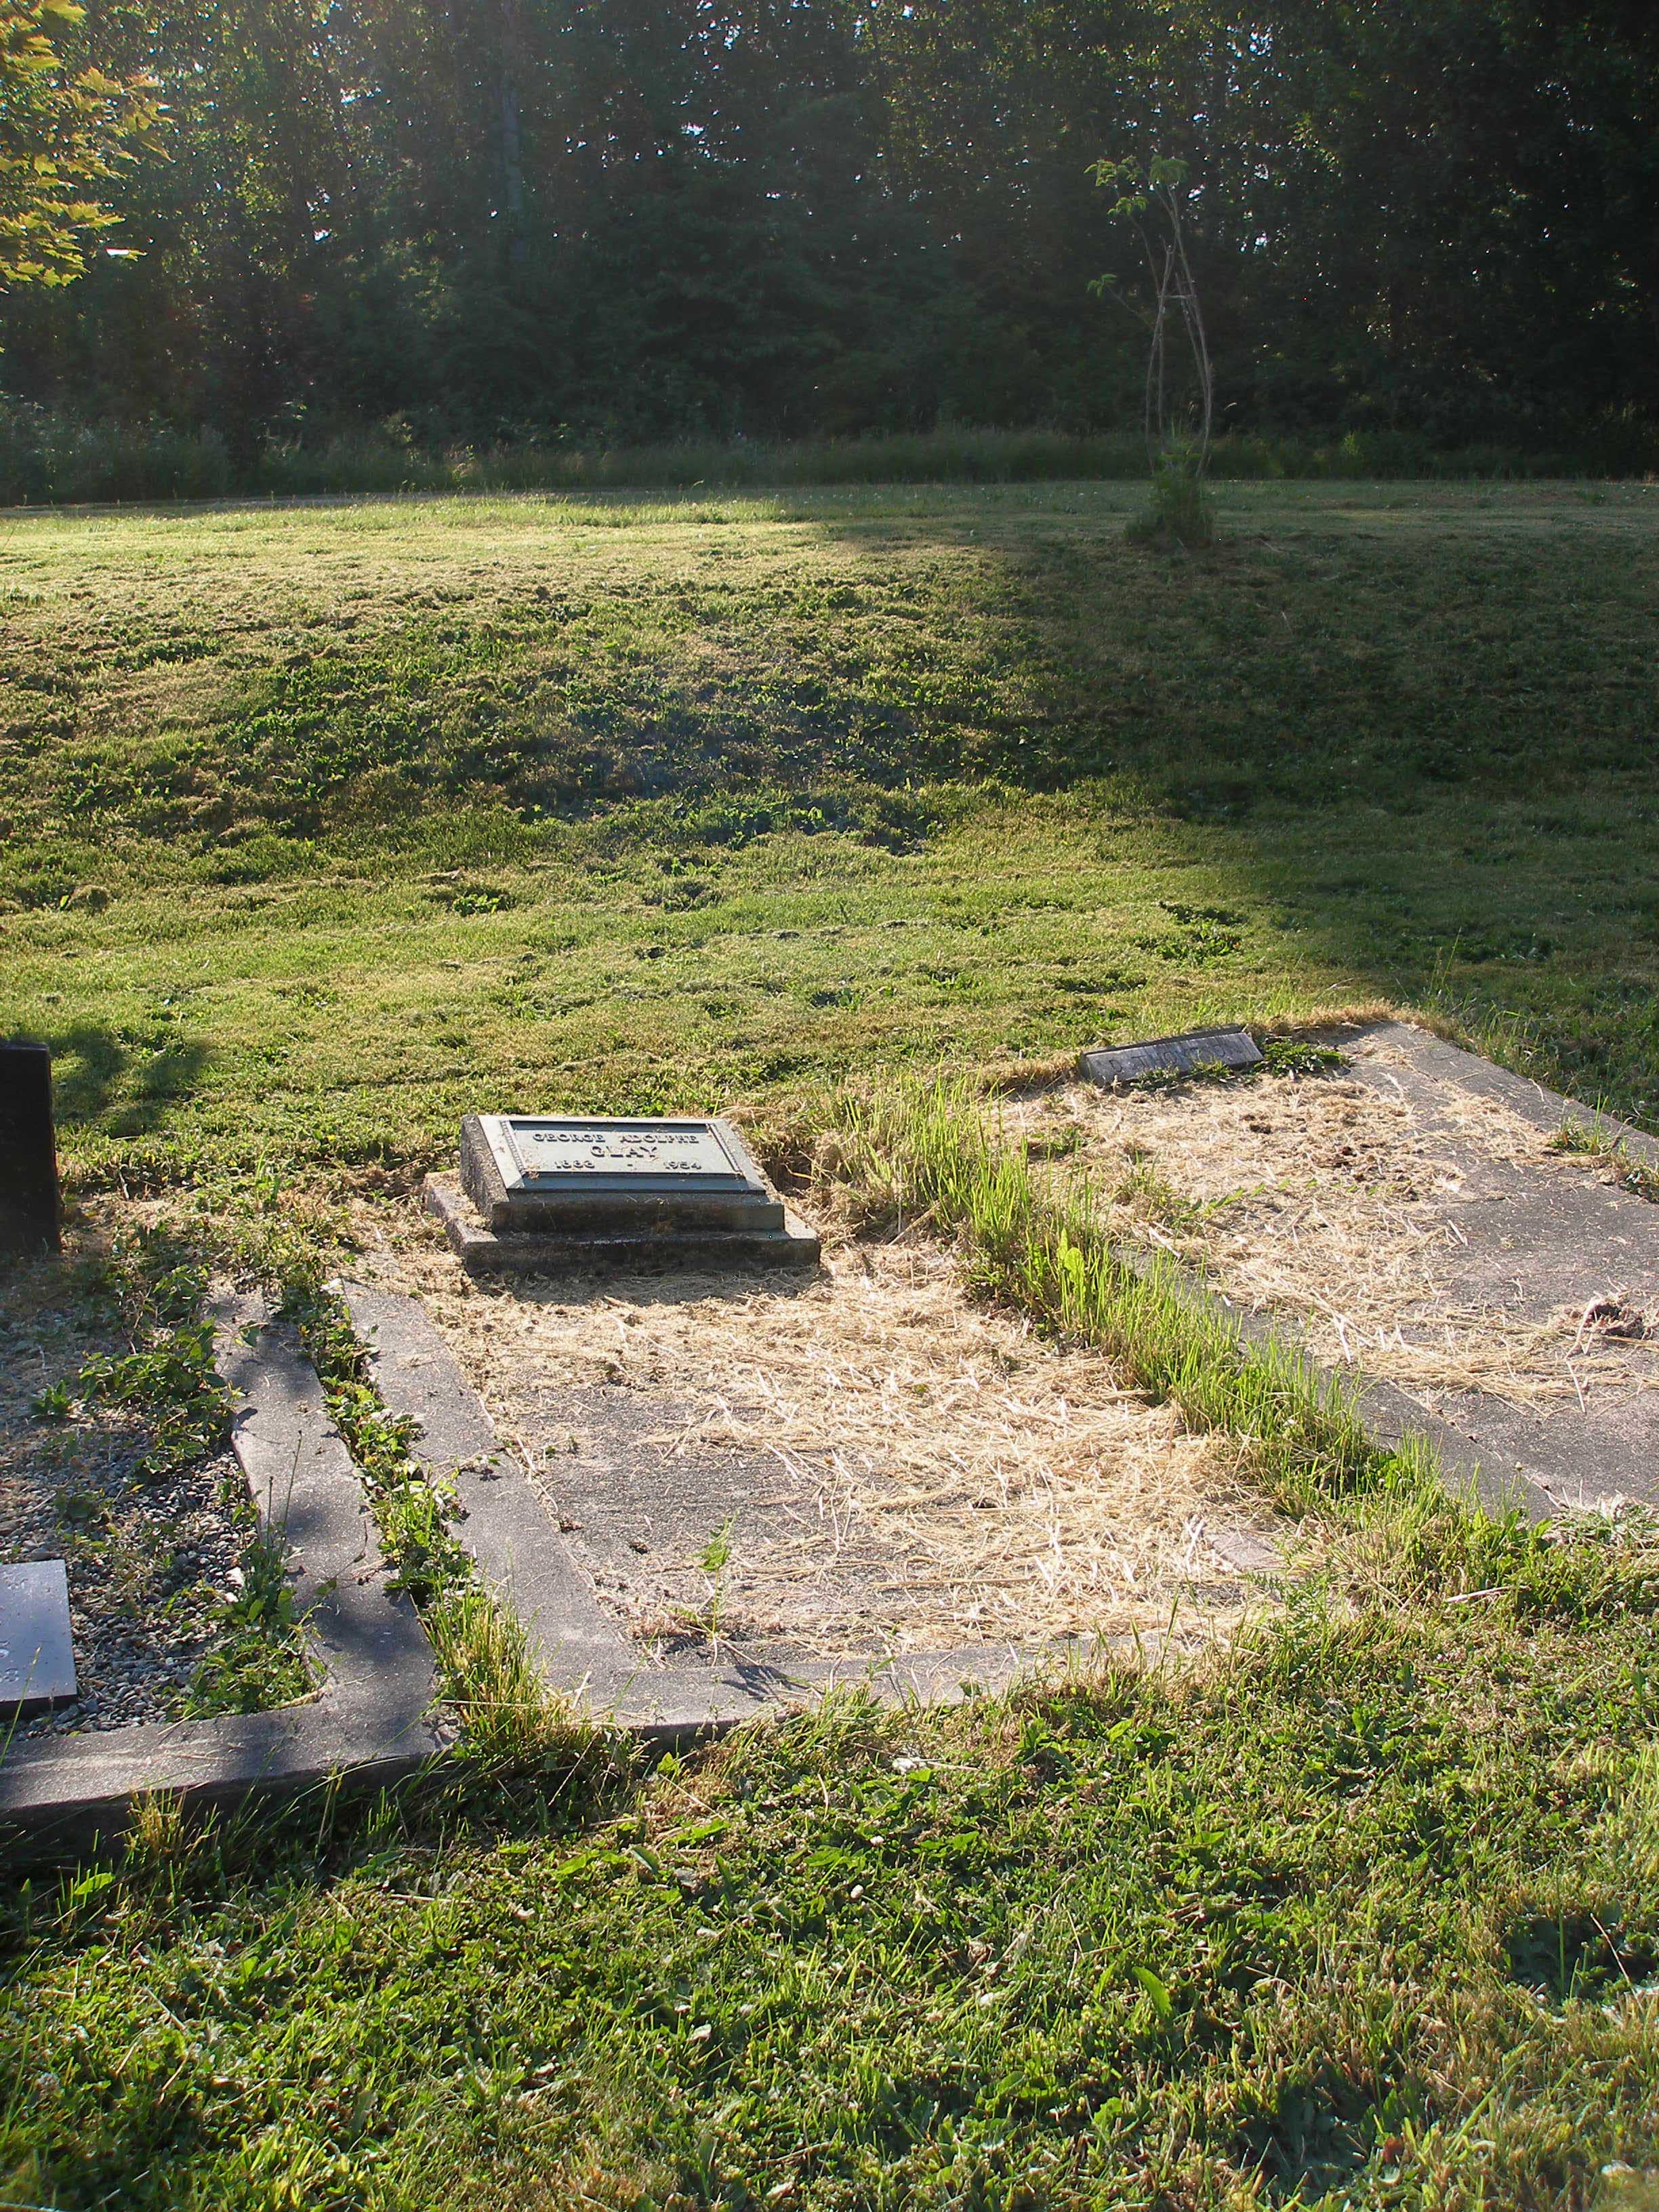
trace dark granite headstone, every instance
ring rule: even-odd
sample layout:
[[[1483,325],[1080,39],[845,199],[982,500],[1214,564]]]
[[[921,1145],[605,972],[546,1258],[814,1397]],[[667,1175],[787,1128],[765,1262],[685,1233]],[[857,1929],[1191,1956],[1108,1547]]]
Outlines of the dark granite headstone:
[[[33,1255],[60,1249],[60,1206],[52,1102],[51,1054],[42,1043],[0,1042],[0,1255]]]
[[[0,1717],[28,1715],[74,1699],[78,1692],[72,1647],[66,1565],[62,1559],[0,1566]]]
[[[1200,1030],[1087,1052],[1081,1056],[1080,1071],[1085,1077],[1105,1086],[1139,1080],[1159,1073],[1185,1074],[1202,1067],[1245,1068],[1260,1065],[1263,1057],[1248,1030],[1239,1028]]]

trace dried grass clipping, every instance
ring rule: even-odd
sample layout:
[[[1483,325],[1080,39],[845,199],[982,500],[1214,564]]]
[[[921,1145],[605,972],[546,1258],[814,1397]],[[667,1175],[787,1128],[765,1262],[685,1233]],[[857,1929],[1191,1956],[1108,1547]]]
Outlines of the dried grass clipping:
[[[1445,1089],[1427,1116],[1404,1095],[1336,1074],[1310,1079],[1262,1074],[1248,1082],[1109,1092],[1078,1085],[1025,1103],[1005,1117],[1008,1135],[1029,1139],[1050,1175],[1081,1174],[1110,1205],[1115,1227],[1126,1237],[1178,1255],[1243,1307],[1292,1317],[1316,1356],[1332,1365],[1359,1364],[1431,1401],[1473,1390],[1522,1405],[1646,1387],[1656,1371],[1642,1322],[1616,1284],[1589,1309],[1540,1316],[1518,1286],[1514,1304],[1472,1298],[1459,1286],[1465,1240],[1455,1212],[1492,1170],[1583,1176],[1597,1171],[1551,1147],[1547,1136],[1499,1103]]]
[[[793,1610],[810,1629],[794,1639],[825,1648],[805,1599],[855,1548],[884,1560],[878,1629],[897,1648],[941,1648],[986,1639],[1029,1644],[1066,1635],[1166,1629],[1173,1604],[1206,1583],[1213,1626],[1237,1616],[1246,1594],[1211,1553],[1207,1537],[1263,1516],[1246,1497],[1228,1440],[1187,1433],[1176,1413],[1125,1389],[1108,1359],[1046,1342],[1020,1318],[972,1302],[950,1254],[916,1238],[841,1249],[811,1284],[781,1289],[754,1275],[520,1283],[507,1292],[482,1291],[434,1252],[405,1253],[399,1269],[447,1336],[504,1436],[522,1436],[533,1417],[519,1395],[526,1372],[542,1385],[622,1384],[690,1408],[690,1418],[658,1433],[668,1481],[675,1456],[712,1450],[771,1455],[804,1509],[799,1540],[757,1550],[737,1534],[745,1589],[787,1625]]]

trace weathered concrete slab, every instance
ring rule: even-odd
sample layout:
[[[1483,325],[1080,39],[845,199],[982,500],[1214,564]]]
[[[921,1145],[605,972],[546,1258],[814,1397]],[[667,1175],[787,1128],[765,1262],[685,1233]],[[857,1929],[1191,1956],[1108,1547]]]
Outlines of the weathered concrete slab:
[[[1262,1055],[1249,1031],[1240,1027],[1193,1031],[1112,1048],[1097,1048],[1081,1054],[1079,1067],[1084,1077],[1105,1087],[1137,1081],[1154,1073],[1188,1074],[1200,1067],[1246,1068],[1261,1064]]]
[[[1659,1207],[1629,1189],[1492,1160],[1473,1142],[1446,1108],[1448,1091],[1495,1101],[1537,1129],[1552,1133],[1569,1121],[1622,1138],[1632,1158],[1659,1164],[1659,1146],[1589,1109],[1403,1024],[1365,1029],[1342,1045],[1352,1076],[1379,1093],[1401,1097],[1462,1177],[1462,1188],[1443,1199],[1439,1212],[1456,1240],[1437,1263],[1448,1301],[1545,1327],[1563,1310],[1580,1310],[1615,1288],[1659,1326]],[[1478,1461],[1489,1483],[1506,1484],[1540,1510],[1592,1506],[1615,1496],[1659,1503],[1659,1393],[1636,1389],[1522,1406],[1474,1390],[1442,1395],[1430,1410],[1461,1461]]]
[[[239,1802],[250,1795],[295,1795],[324,1784],[372,1790],[410,1773],[443,1748],[446,1737],[429,1716],[436,1686],[431,1652],[410,1601],[387,1589],[387,1572],[354,1464],[327,1415],[319,1385],[291,1326],[272,1321],[258,1299],[227,1300],[216,1314],[219,1363],[236,1404],[233,1445],[263,1516],[284,1531],[296,1561],[295,1585],[322,1679],[312,1699],[274,1711],[14,1742],[0,1764],[0,1825],[22,1830],[36,1849],[74,1849],[124,1829],[136,1798],[156,1791],[177,1792],[190,1805]]]
[[[1536,1170],[1494,1160],[1466,1134],[1449,1107],[1449,1092],[1497,1102],[1546,1134],[1571,1122],[1620,1139],[1634,1160],[1659,1170],[1659,1142],[1594,1109],[1404,1024],[1357,1025],[1328,1035],[1348,1063],[1345,1073],[1382,1095],[1405,1098],[1462,1179],[1441,1210],[1453,1231],[1443,1273],[1446,1297],[1458,1305],[1502,1307],[1511,1318],[1543,1323],[1563,1307],[1583,1306],[1615,1285],[1650,1316],[1659,1316],[1659,1207],[1632,1192],[1582,1179],[1540,1177]],[[1481,1392],[1444,1393],[1431,1402],[1368,1370],[1363,1358],[1337,1372],[1370,1436],[1387,1447],[1416,1437],[1433,1449],[1449,1487],[1496,1513],[1518,1510],[1535,1520],[1623,1498],[1659,1505],[1659,1392],[1518,1406]],[[1222,1311],[1247,1341],[1299,1347],[1300,1334],[1290,1316],[1252,1311],[1166,1257],[1159,1269],[1176,1291]],[[1124,1249],[1125,1264],[1145,1269],[1146,1253]]]
[[[678,1216],[672,1225],[609,1225],[580,1230],[562,1226],[495,1230],[489,1227],[453,1175],[433,1175],[424,1183],[424,1204],[443,1225],[450,1245],[469,1273],[479,1276],[541,1273],[554,1274],[659,1265],[665,1267],[816,1267],[821,1247],[817,1233],[779,1202],[763,1206],[756,1226],[732,1227],[718,1222],[692,1226]]]
[[[55,1559],[0,1566],[0,1719],[25,1718],[75,1699],[76,1690],[66,1562]]]

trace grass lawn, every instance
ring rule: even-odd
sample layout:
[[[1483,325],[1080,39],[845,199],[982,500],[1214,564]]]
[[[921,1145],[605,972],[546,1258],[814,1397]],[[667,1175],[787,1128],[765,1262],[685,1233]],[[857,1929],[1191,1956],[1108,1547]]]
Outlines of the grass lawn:
[[[1230,485],[1217,554],[1176,563],[1125,546],[1127,486],[432,501],[11,516],[0,524],[0,1024],[55,1044],[65,1159],[82,1194],[156,1194],[203,1250],[280,1218],[289,1262],[335,1200],[369,1207],[450,1152],[465,1107],[748,1108],[778,1158],[836,1079],[1053,1061],[1081,1045],[1221,1017],[1280,1024],[1386,1003],[1425,1012],[1517,1064],[1658,1125],[1659,829],[1654,773],[1659,491]],[[185,1835],[161,1808],[119,1862],[5,1885],[0,2204],[63,2207],[862,2206],[1656,2205],[1659,2190],[1659,1809],[1652,1560],[1637,1539],[1540,1545],[1429,1504],[1406,1469],[1329,1453],[1297,1465],[1327,1534],[1321,1571],[1210,1671],[1121,1674],[950,1714],[879,1716],[854,1701],[650,1777],[574,1738],[441,1775],[396,1801]],[[1044,1300],[957,1214],[981,1280],[1081,1330],[1084,1309]],[[1184,1405],[1198,1387],[1173,1347],[1157,1373]],[[1290,1447],[1256,1426],[1265,1483]]]
[[[68,1150],[102,1172],[319,1165],[439,1158],[467,1104],[639,1106],[761,1101],[856,1064],[1034,1057],[1218,1014],[1268,1020],[1389,999],[1506,1030],[1510,1051],[1651,1118],[1659,860],[1652,774],[1659,496],[1647,490],[1294,487],[1229,487],[1229,542],[1213,559],[1171,565],[1121,544],[1128,487],[804,495],[655,504],[533,499],[16,517],[0,532],[0,895],[4,963],[0,1016],[57,1046]]]

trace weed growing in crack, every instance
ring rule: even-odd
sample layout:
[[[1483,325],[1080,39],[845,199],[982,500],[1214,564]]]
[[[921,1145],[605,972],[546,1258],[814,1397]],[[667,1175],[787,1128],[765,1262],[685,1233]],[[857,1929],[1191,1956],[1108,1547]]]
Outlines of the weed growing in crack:
[[[295,1322],[319,1376],[328,1409],[364,1481],[392,1575],[392,1587],[406,1592],[420,1608],[442,1672],[444,1695],[462,1722],[461,1752],[491,1771],[580,1756],[597,1737],[542,1683],[523,1627],[477,1581],[472,1560],[454,1533],[455,1500],[428,1480],[410,1450],[416,1425],[391,1413],[380,1397],[346,1305],[333,1290],[303,1280],[290,1285],[282,1304],[283,1316]]]

